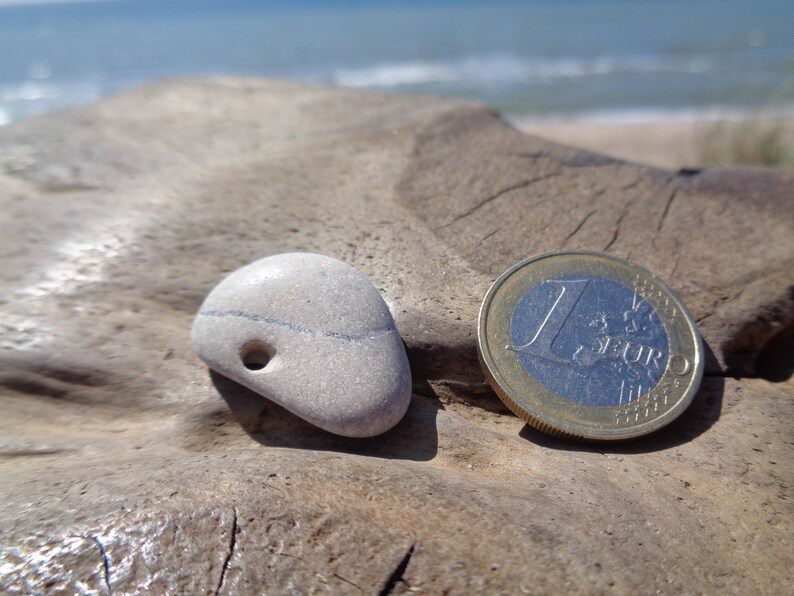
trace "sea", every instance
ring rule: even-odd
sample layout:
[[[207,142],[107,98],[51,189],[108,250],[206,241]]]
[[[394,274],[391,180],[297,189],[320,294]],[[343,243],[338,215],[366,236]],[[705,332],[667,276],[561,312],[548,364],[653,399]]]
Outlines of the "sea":
[[[794,0],[294,0],[140,0],[60,1],[0,0],[0,124],[91,101],[135,85],[172,77],[219,74],[270,77],[334,86],[481,100],[508,117],[546,120],[578,118],[629,121],[794,113]]]

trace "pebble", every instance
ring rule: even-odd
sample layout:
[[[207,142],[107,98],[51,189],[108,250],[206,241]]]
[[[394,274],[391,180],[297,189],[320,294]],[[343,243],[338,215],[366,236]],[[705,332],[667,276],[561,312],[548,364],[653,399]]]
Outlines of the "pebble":
[[[263,258],[232,273],[210,292],[196,316],[192,331],[193,348],[209,367],[273,401],[318,427],[343,436],[368,437],[383,433],[399,422],[407,410],[411,394],[411,373],[404,346],[388,307],[374,286],[357,269],[330,257],[308,253],[287,253]]]

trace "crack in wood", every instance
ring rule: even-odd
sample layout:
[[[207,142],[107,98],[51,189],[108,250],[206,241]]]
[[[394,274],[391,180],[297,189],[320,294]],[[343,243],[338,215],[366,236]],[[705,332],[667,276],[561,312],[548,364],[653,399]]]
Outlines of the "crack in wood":
[[[567,235],[563,241],[563,245],[564,244],[580,231],[585,224],[598,210],[593,210],[586,214],[585,216],[579,223],[572,232]]]
[[[406,570],[414,554],[416,546],[416,541],[414,541],[407,550],[403,557],[391,573],[384,586],[379,593],[379,596],[386,596],[392,593],[398,583],[406,583],[404,576]]]
[[[672,204],[676,197],[680,187],[675,187],[672,191],[667,200],[665,207],[663,211],[659,222],[657,226],[657,231],[661,231]]]
[[[444,229],[465,218],[502,196],[513,191],[522,189],[530,186],[534,184],[559,175],[559,172],[552,173],[525,180],[510,186],[506,187],[487,197],[469,209],[455,217],[447,223],[437,227],[436,230]]]
[[[93,535],[72,535],[72,537],[91,541],[96,545],[100,552],[102,558],[103,574],[103,578],[108,594],[112,594],[112,590],[110,578],[110,562],[104,545],[98,537]]]
[[[496,234],[500,231],[506,227],[504,226],[500,226],[481,238],[478,244],[481,244]]]
[[[632,189],[636,187],[640,184],[641,184],[644,179],[645,178],[638,178],[638,179],[628,184],[621,187],[620,190],[623,191],[627,191]]]
[[[270,547],[266,547],[265,550],[275,555],[295,559],[308,564],[309,562],[302,557],[281,551],[278,551]],[[366,591],[357,584],[333,571],[330,571],[331,575],[340,580],[354,587],[363,592]],[[322,578],[323,576],[315,572],[315,575]]]
[[[218,595],[223,587],[230,563],[235,550],[236,542],[236,535],[238,531],[238,516],[237,509],[233,508],[233,519],[229,543],[228,551],[224,561],[220,577],[215,591],[215,595],[218,596]]]
[[[618,240],[621,228],[622,223],[629,210],[634,204],[635,200],[634,200],[627,203],[617,220],[615,225],[615,229],[613,235],[611,239],[608,243],[603,250],[605,252],[609,250],[614,243]]]

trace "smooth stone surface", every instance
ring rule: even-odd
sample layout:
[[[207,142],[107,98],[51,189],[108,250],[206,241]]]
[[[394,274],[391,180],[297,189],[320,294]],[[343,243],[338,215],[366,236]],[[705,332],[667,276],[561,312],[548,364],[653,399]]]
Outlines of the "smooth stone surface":
[[[793,582],[794,382],[789,376],[794,352],[794,173],[730,168],[676,174],[610,159],[535,139],[511,129],[487,108],[450,100],[320,88],[260,79],[213,78],[165,82],[129,91],[96,104],[0,127],[0,435],[0,592],[195,593],[514,593],[559,594],[788,593]],[[476,354],[477,311],[489,286],[506,268],[528,255],[563,247],[606,249],[656,272],[678,292],[698,322],[707,347],[706,376],[690,408],[670,426],[639,441],[614,446],[570,444],[534,432],[504,408],[485,382]],[[403,422],[378,438],[350,439],[326,433],[224,376],[211,374],[190,346],[190,328],[202,301],[225,275],[265,255],[297,251],[327,254],[354,266],[369,278],[392,309],[410,361],[415,392]]]
[[[343,436],[368,437],[383,433],[398,423],[407,410],[411,395],[411,373],[403,344],[387,305],[372,284],[353,267],[330,257],[308,253],[287,253],[263,258],[230,274],[206,298],[197,315],[192,329],[192,340],[195,351],[213,369],[270,399],[316,426]]]

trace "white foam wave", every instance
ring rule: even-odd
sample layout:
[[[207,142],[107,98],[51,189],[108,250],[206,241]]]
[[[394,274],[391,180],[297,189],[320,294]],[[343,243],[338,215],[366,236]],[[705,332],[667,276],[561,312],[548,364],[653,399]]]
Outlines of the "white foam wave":
[[[53,99],[59,97],[60,93],[60,89],[55,85],[45,83],[30,81],[25,81],[17,84],[0,87],[0,102],[7,103],[26,101],[33,101],[45,99]]]
[[[448,82],[458,80],[460,75],[455,69],[444,65],[419,62],[406,62],[408,63],[382,65],[369,68],[342,70],[335,72],[333,76],[333,82],[340,86],[360,88],[373,86],[384,87],[439,82]]]
[[[104,90],[96,82],[78,81],[71,81],[58,82],[26,79],[21,81],[0,86],[0,124],[5,124],[25,117],[43,113],[70,105],[84,103],[98,99],[104,94]]]
[[[454,61],[412,61],[385,63],[354,69],[337,69],[332,76],[332,83],[347,87],[394,87],[398,86],[456,82],[485,83],[523,83],[555,79],[605,75],[618,73],[635,74],[675,73],[696,74],[714,70],[718,66],[705,57],[676,58],[647,56],[576,58],[524,58],[508,55],[491,55],[487,56],[474,56]]]

